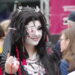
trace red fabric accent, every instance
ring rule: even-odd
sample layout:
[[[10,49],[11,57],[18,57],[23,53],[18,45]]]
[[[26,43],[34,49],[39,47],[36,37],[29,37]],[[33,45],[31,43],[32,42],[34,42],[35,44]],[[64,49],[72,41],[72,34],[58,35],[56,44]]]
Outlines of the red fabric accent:
[[[0,66],[0,75],[3,75],[2,68]]]
[[[22,62],[23,65],[27,65],[26,59],[23,59]]]
[[[20,61],[19,56],[19,52],[17,46],[16,49],[17,57],[18,61]]]
[[[17,47],[16,46],[16,50],[18,61],[20,61],[19,55],[19,51]],[[26,60],[27,59],[23,59],[22,62],[23,65],[27,65]],[[19,75],[23,75],[21,73],[21,70],[20,65],[18,71]],[[25,54],[25,53],[24,52],[24,54]],[[25,75],[26,75],[26,74],[25,73]]]
[[[20,61],[19,54],[18,48],[16,46],[16,50],[17,56],[18,61]],[[18,71],[19,75],[23,75],[21,74],[20,65]]]
[[[21,74],[20,65],[18,70],[19,74],[19,75],[23,75]]]

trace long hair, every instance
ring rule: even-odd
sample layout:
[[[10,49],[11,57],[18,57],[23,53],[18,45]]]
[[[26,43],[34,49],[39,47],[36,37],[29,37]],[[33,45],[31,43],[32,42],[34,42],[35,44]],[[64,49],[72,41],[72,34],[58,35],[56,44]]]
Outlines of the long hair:
[[[50,60],[47,54],[46,45],[47,35],[49,39],[50,38],[49,35],[46,25],[47,25],[46,20],[44,16],[40,11],[36,11],[35,9],[29,7],[25,7],[21,9],[17,9],[12,16],[11,23],[10,22],[10,27],[11,31],[10,29],[11,34],[10,39],[11,37],[11,55],[16,56],[16,47],[17,47],[19,51],[20,60],[21,62],[23,58],[27,59],[28,58],[28,54],[25,47],[24,47],[23,43],[25,40],[27,33],[25,26],[26,24],[27,26],[28,22],[32,21],[39,20],[42,26],[42,34],[43,34],[41,39],[38,45],[36,46],[37,52],[40,58],[41,63],[42,63],[45,68],[47,72],[47,75],[56,75],[54,70],[54,66],[53,63],[49,63],[52,62],[51,58]]]
[[[66,40],[69,39],[70,41],[68,46],[66,50],[64,50],[63,55],[63,59],[65,59],[69,62],[70,66],[69,67],[69,71],[75,70],[75,27],[73,27],[68,29],[67,29],[62,32],[62,34],[64,34],[66,38]]]

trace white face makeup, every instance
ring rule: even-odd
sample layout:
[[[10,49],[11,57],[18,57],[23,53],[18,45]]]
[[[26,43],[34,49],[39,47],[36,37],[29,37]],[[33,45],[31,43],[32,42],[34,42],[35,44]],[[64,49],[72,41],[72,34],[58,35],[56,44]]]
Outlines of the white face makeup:
[[[27,36],[25,43],[26,44],[33,46],[39,45],[38,44],[41,39],[42,35],[42,32],[41,25],[40,21],[36,20],[34,21],[30,21],[26,27],[28,35]]]

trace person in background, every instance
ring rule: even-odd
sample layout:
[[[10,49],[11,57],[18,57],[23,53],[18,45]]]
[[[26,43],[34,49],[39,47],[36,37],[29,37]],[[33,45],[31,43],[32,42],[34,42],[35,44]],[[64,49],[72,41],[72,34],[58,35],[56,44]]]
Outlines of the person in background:
[[[60,41],[60,44],[61,49],[62,57],[60,65],[61,75],[66,75],[71,72],[74,71],[75,71],[75,26],[72,27],[67,29],[63,31],[62,32],[60,39],[61,43]]]
[[[74,11],[69,14],[67,22],[68,28],[72,28],[70,27],[75,26],[75,11]],[[61,59],[62,55],[60,49],[61,51],[60,44],[60,40],[58,40],[54,47],[53,48],[53,49],[57,55],[59,60]]]
[[[60,40],[57,40],[57,43],[54,45],[53,50],[55,53],[57,57],[59,62],[58,61],[59,65],[59,69],[60,67],[60,63],[63,63],[59,61],[62,59],[62,55],[60,45]],[[72,28],[70,27],[75,26],[75,11],[74,11],[69,14],[67,22],[68,28]]]
[[[0,25],[0,56],[2,54],[3,50],[3,43],[5,34],[3,29]]]
[[[4,37],[5,35],[2,27],[0,25],[0,62],[1,60],[1,55],[3,51],[3,45]],[[0,75],[2,75],[2,69],[0,65]]]
[[[8,32],[8,28],[10,21],[11,20],[2,20],[4,21],[0,22],[0,36],[1,34],[0,38],[1,40],[0,47],[1,45],[0,50],[0,52],[2,55],[3,49],[4,40]]]
[[[6,58],[3,56],[0,64],[4,69],[3,73],[6,75],[10,75],[11,74],[16,75],[14,74],[19,75],[56,75],[60,74],[58,72],[58,68],[57,64],[54,59],[53,59],[51,55],[48,55],[46,45],[46,41],[47,37],[50,38],[48,35],[49,35],[48,32],[46,25],[46,20],[44,16],[38,8],[36,9],[29,7],[25,7],[21,8],[20,10],[20,8],[15,11],[12,16],[11,21],[9,28],[10,29],[9,33],[11,33],[10,38],[10,46],[11,46],[9,54],[9,56],[8,53],[7,53],[3,55],[8,55]],[[7,60],[4,60],[5,59]]]
[[[6,20],[1,21],[0,25],[3,29],[5,34],[5,37],[9,31],[9,29],[8,28],[10,23],[10,19],[6,19]]]
[[[69,14],[67,24],[68,24],[68,28],[72,28],[70,27],[75,26],[75,11],[74,11]]]
[[[4,49],[4,41],[6,36],[8,32],[8,28],[10,21],[11,20],[2,20],[4,21],[0,22],[0,63],[1,61],[1,60],[3,52],[5,52]],[[4,75],[2,73],[2,67],[0,65],[0,75]]]
[[[9,28],[8,30],[9,26],[11,20],[9,19],[5,19],[7,20],[3,20],[0,24],[0,25],[3,29],[5,35],[4,38],[3,47],[3,51],[1,55],[3,56],[4,53],[5,55],[5,52],[8,52],[9,50],[8,51],[10,43],[9,42],[9,38],[6,36],[8,36]],[[8,38],[8,39],[7,40],[7,38]],[[7,56],[5,56],[4,54],[5,57]]]

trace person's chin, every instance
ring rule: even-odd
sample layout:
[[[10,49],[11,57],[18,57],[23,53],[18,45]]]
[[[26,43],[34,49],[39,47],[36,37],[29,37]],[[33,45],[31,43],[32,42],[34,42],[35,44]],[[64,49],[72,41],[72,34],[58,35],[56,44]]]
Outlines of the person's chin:
[[[33,43],[30,45],[37,46],[39,42],[34,42],[36,43]]]

